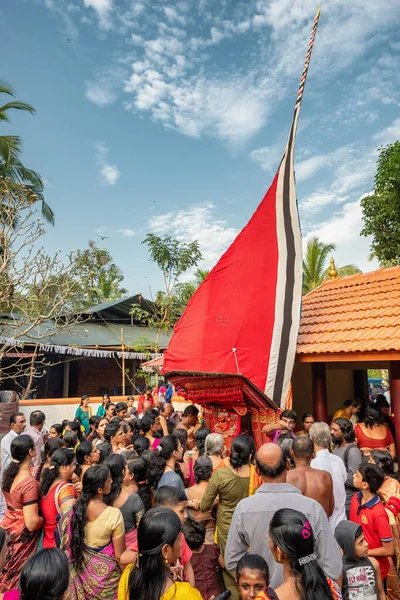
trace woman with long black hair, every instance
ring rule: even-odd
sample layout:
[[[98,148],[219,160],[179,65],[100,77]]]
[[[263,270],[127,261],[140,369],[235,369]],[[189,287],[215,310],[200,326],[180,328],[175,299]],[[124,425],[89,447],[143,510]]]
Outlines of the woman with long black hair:
[[[105,441],[110,443],[112,447],[112,453],[121,453],[120,446],[122,442],[124,433],[122,428],[120,422],[111,422],[105,427],[104,433]]]
[[[151,412],[149,412],[144,414],[143,418],[139,422],[139,430],[141,434],[149,440],[149,443],[152,450],[156,450],[160,442],[160,438],[154,436],[162,430],[162,427],[160,421],[160,417]],[[165,433],[168,434],[166,427],[165,428]]]
[[[144,513],[144,508],[143,503],[139,496],[135,493],[130,493],[127,489],[123,487],[124,478],[126,474],[127,466],[127,460],[121,455],[113,454],[105,461],[105,465],[109,468],[112,480],[112,484],[110,493],[104,497],[104,502],[109,506],[117,507],[121,512],[124,520],[126,544],[128,546],[136,538],[137,528]]]
[[[68,561],[64,553],[59,548],[41,549],[29,559],[22,570],[19,585],[21,591],[18,600],[63,600],[68,589],[69,581],[69,568]]]
[[[181,521],[173,510],[165,508],[155,508],[146,513],[140,523],[138,530],[138,558],[136,565],[127,567],[122,576],[118,591],[118,600],[202,600],[200,592],[192,587],[189,583],[179,582],[174,582],[170,574],[170,569],[179,557],[181,552]]]
[[[234,511],[239,501],[253,494],[258,486],[254,465],[252,463],[255,453],[255,444],[253,438],[247,434],[241,434],[232,441],[231,453],[228,467],[217,469],[212,475],[200,505],[200,512],[209,513],[213,508],[215,500],[219,498],[217,507],[216,520],[216,533],[217,543],[220,548],[222,556],[224,556],[228,534]],[[231,591],[233,600],[239,599],[239,592],[234,578],[225,568],[222,572],[225,587]]]
[[[178,462],[182,457],[182,447],[180,441],[173,435],[167,435],[162,438],[158,447],[154,452],[150,460],[148,475],[148,484],[155,489],[164,486],[170,486],[179,488],[185,490],[181,472]]]
[[[84,474],[82,484],[82,490],[76,503],[72,509],[61,517],[59,526],[62,549],[67,552],[70,560],[70,600],[103,600],[116,598],[118,583],[121,574],[118,561],[125,548],[125,531],[123,518],[119,509],[106,505],[103,497],[111,493],[112,481],[108,467],[102,465],[89,468]]]
[[[86,471],[92,466],[98,463],[100,459],[100,452],[94,440],[86,440],[77,446],[76,451],[76,462],[77,464],[76,473],[80,481],[82,481],[83,476]]]
[[[276,511],[270,523],[269,534],[269,543],[272,554],[276,562],[283,565],[284,573],[284,583],[275,590],[269,587],[266,591],[266,598],[273,600],[338,600],[342,598],[340,591],[336,584],[325,576],[317,561],[318,557],[315,551],[315,544],[314,535],[307,517],[297,510],[284,508]]]
[[[43,519],[39,514],[39,484],[32,476],[30,470],[32,458],[36,456],[36,451],[32,438],[27,435],[20,435],[11,442],[11,452],[12,460],[3,475],[2,489],[7,505],[5,516],[0,524],[7,532],[8,546],[6,564],[0,577],[0,589],[7,591],[16,587],[22,567],[28,559],[37,549],[39,537],[39,532],[43,524]]]
[[[52,548],[56,547],[55,532],[57,525],[57,518],[59,514],[70,509],[75,503],[77,496],[75,487],[70,483],[75,470],[76,460],[75,455],[72,449],[61,448],[53,453],[49,468],[44,471],[40,487],[40,492],[41,496],[40,505],[44,520],[42,546],[44,548]]]
[[[43,474],[45,470],[49,468],[51,460],[53,453],[61,448],[66,446],[65,440],[55,437],[48,439],[44,446],[43,455],[41,462],[38,467],[34,467],[31,472],[37,481],[40,481]]]
[[[146,460],[138,456],[128,459],[125,477],[124,478],[124,485],[130,494],[137,494],[142,500],[145,512],[151,509],[151,490],[147,482],[147,474],[148,464]]]

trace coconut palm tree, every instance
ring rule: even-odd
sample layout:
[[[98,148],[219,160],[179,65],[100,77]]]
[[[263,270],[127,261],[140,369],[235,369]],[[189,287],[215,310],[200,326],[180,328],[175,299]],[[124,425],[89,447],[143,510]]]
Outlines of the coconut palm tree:
[[[206,278],[209,275],[210,271],[209,269],[202,269],[198,268],[195,273],[195,284],[197,287],[201,285],[201,284]]]
[[[44,184],[39,174],[23,165],[20,158],[22,151],[22,144],[21,139],[17,136],[10,136],[4,135],[0,137],[0,177],[7,178],[16,183],[22,184],[33,192],[37,196],[37,200],[41,202],[42,216],[49,223],[54,224],[54,214],[49,205],[45,202],[43,194]],[[0,94],[5,94],[13,99],[0,107],[0,122],[9,122],[9,111],[14,110],[21,110],[34,114],[35,110],[32,106],[14,99],[15,97],[11,88],[6,83],[0,83]]]
[[[303,294],[310,292],[321,284],[329,275],[329,268],[326,267],[327,260],[329,255],[336,250],[336,245],[332,243],[326,244],[320,241],[318,237],[313,237],[308,241],[304,259],[303,260]],[[362,272],[356,265],[350,264],[345,266],[336,268],[339,276],[344,276]]]

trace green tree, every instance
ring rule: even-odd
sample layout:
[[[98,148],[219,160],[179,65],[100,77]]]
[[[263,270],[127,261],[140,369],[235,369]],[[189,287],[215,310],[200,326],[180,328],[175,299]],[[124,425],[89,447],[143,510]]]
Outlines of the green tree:
[[[148,246],[150,254],[150,260],[158,265],[163,275],[165,289],[157,292],[148,310],[144,310],[139,304],[132,305],[131,314],[136,320],[145,325],[157,329],[156,350],[161,332],[169,332],[173,327],[180,317],[190,298],[196,289],[195,284],[188,282],[179,282],[179,278],[188,270],[196,266],[202,257],[197,240],[190,243],[181,242],[169,236],[163,238],[148,233],[144,241]]]
[[[313,237],[308,241],[305,256],[303,260],[303,294],[310,292],[321,284],[329,275],[329,269],[326,265],[329,254],[336,250],[336,245],[332,243],[327,245],[320,241],[318,237]],[[360,269],[354,265],[350,264],[345,266],[337,268],[338,275],[343,276],[359,273]]]
[[[109,252],[105,249],[98,248],[95,242],[90,239],[88,248],[84,250],[78,250],[73,253],[74,263],[74,278],[80,290],[79,308],[87,308],[93,305],[117,299],[127,294],[127,290],[121,286],[124,276],[120,269],[115,265]]]
[[[380,154],[378,159],[373,192],[361,200],[362,216],[364,223],[361,235],[366,236],[372,235],[373,239],[370,247],[373,254],[382,266],[400,265],[400,141],[395,142],[380,149]]]
[[[54,214],[49,205],[45,202],[43,194],[44,184],[39,174],[32,170],[25,167],[21,161],[22,147],[21,137],[15,136],[4,135],[0,137],[0,177],[8,178],[13,182],[22,184],[31,190],[37,201],[41,202],[42,217],[48,222],[54,225]],[[6,83],[0,83],[0,94],[5,94],[13,99],[0,106],[0,122],[9,122],[9,112],[13,110],[25,111],[34,114],[35,110],[31,105],[16,100],[11,88]]]
[[[209,269],[205,269],[205,270],[198,268],[195,273],[195,283],[197,287],[200,286],[207,277],[209,275],[210,271]]]

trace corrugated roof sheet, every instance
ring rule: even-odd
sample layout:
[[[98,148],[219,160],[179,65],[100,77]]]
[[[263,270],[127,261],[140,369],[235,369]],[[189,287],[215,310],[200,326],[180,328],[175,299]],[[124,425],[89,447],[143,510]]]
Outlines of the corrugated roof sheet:
[[[400,351],[400,266],[389,268],[379,269],[373,272],[328,280],[303,298],[301,321],[297,345],[297,354],[313,354],[384,351]]]

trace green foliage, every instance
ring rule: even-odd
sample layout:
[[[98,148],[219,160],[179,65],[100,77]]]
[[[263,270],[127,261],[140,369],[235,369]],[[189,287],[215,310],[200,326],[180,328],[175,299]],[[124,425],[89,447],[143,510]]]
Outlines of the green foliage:
[[[195,282],[197,287],[201,285],[203,282],[208,276],[210,272],[209,268],[205,270],[198,268],[195,273]]]
[[[178,282],[179,277],[189,269],[196,266],[202,257],[198,242],[185,243],[168,236],[162,238],[148,233],[143,243],[147,243],[152,261],[158,265],[163,275],[165,287],[165,291],[158,291],[148,311],[144,310],[140,304],[132,305],[131,314],[136,321],[157,330],[156,349],[158,351],[158,340],[161,332],[168,333],[178,321],[190,298],[196,290],[196,285],[189,282]]]
[[[303,294],[308,293],[320,285],[323,281],[329,277],[329,268],[326,268],[326,263],[330,254],[337,249],[334,243],[329,244],[325,244],[315,237],[308,241],[306,252],[303,261]],[[339,276],[344,276],[359,273],[360,269],[355,265],[350,264],[336,269]]]
[[[171,291],[177,282],[178,278],[189,269],[197,265],[202,257],[199,247],[199,243],[195,241],[188,243],[181,242],[169,236],[162,238],[153,234],[147,234],[144,241],[148,246],[152,262],[156,263],[163,274],[167,294]]]
[[[43,193],[44,185],[40,175],[34,171],[25,167],[21,162],[22,144],[21,139],[17,136],[9,136],[0,136],[0,176],[4,178],[8,178],[13,182],[21,184],[30,189],[36,197],[36,201],[41,202],[42,214],[43,218],[54,226],[54,213],[44,199]],[[19,110],[34,114],[34,108],[28,104],[16,100],[12,100],[0,107],[0,122],[9,122],[9,111],[14,110]],[[0,93],[15,98],[12,90],[6,83],[0,83]]]
[[[78,250],[73,253],[74,265],[73,275],[79,290],[79,308],[87,308],[96,304],[114,300],[124,296],[128,291],[120,286],[124,278],[122,273],[112,260],[110,253],[105,249],[99,249],[94,241],[89,241],[89,247],[84,250]]]
[[[372,254],[376,257],[382,266],[400,265],[400,140],[396,142],[380,149],[380,154],[378,159],[373,192],[361,200],[362,214],[364,226],[360,234],[364,236],[373,235],[371,246]]]

